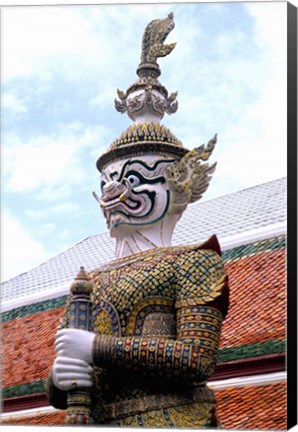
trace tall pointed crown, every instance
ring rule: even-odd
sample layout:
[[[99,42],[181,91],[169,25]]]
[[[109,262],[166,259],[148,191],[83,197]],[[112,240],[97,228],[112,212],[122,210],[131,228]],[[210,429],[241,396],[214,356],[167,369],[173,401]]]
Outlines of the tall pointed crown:
[[[159,57],[164,57],[170,54],[175,47],[176,43],[164,44],[165,40],[175,26],[173,12],[164,19],[157,19],[150,22],[145,29],[142,40],[141,60],[136,72],[139,78],[136,82],[129,87],[126,92],[117,90],[119,99],[115,99],[115,109],[121,113],[126,113],[135,123],[122,133],[120,137],[111,144],[107,151],[102,154],[97,161],[97,167],[100,172],[106,164],[121,157],[132,157],[150,153],[155,153],[180,160],[190,151],[173,135],[171,131],[160,123],[165,113],[172,114],[177,111],[178,105],[176,98],[177,92],[168,95],[167,89],[158,81],[161,71],[157,61]]]
[[[97,168],[101,171],[104,165],[115,159],[126,155],[135,156],[146,153],[156,153],[173,156],[180,160],[188,151],[167,127],[159,124],[165,113],[171,115],[178,110],[177,91],[169,95],[167,89],[158,81],[161,71],[157,62],[158,58],[167,56],[175,47],[177,43],[165,44],[166,38],[175,26],[173,13],[169,13],[168,18],[152,20],[145,29],[142,40],[141,55],[140,63],[136,71],[139,79],[128,88],[126,92],[117,90],[119,99],[115,99],[115,107],[118,112],[127,114],[135,123],[121,134],[119,138],[113,142],[106,152],[101,155],[97,161]]]
[[[171,212],[180,212],[185,209],[188,203],[198,200],[208,187],[211,177],[217,164],[209,165],[200,161],[206,162],[214,149],[217,139],[216,135],[205,145],[189,150],[173,135],[171,131],[159,123],[165,113],[172,114],[177,111],[178,105],[176,98],[177,92],[168,95],[168,91],[157,79],[161,73],[157,58],[166,56],[171,53],[176,44],[164,44],[165,40],[174,27],[173,13],[170,13],[167,18],[154,20],[149,23],[145,29],[142,41],[141,61],[136,71],[139,79],[124,92],[117,89],[119,100],[115,100],[115,109],[121,113],[126,113],[135,123],[122,133],[98,159],[96,164],[99,171],[103,169],[105,165],[114,160],[148,154],[156,154],[176,159],[168,170],[169,182],[174,197]]]

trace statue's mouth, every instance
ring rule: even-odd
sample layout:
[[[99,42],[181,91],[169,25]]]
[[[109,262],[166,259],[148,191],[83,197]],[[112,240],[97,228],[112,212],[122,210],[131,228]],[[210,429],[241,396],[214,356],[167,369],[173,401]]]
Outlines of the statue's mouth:
[[[121,183],[116,181],[111,182],[104,186],[102,196],[100,197],[93,191],[93,195],[100,205],[108,225],[112,224],[145,224],[146,219],[149,217],[153,210],[155,205],[156,192],[157,191],[143,188],[141,189],[133,188],[130,181],[124,179]]]
[[[128,197],[124,194],[120,194],[116,197],[111,198],[113,199],[101,199],[101,207],[102,207],[104,211],[114,209],[112,208],[119,207],[126,207],[133,210],[137,210],[141,207],[141,202],[133,199],[130,197]]]
[[[118,183],[114,183],[108,191],[102,196],[100,200],[100,204],[104,212],[108,211],[117,207],[124,209],[127,208],[131,210],[138,210],[141,205],[141,200],[137,200],[132,197],[132,190],[131,186],[129,182],[125,180],[124,184]]]

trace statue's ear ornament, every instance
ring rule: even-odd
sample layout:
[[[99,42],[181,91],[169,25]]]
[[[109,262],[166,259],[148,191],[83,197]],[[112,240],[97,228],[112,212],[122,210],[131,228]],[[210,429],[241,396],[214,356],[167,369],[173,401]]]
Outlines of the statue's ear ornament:
[[[189,203],[199,200],[207,189],[216,167],[216,162],[211,165],[205,163],[201,163],[201,161],[207,161],[209,158],[214,148],[217,141],[217,134],[206,145],[202,145],[188,152],[181,160],[174,163],[167,169],[168,177],[168,181],[172,194],[172,201],[170,211],[172,213],[179,213],[183,211]]]

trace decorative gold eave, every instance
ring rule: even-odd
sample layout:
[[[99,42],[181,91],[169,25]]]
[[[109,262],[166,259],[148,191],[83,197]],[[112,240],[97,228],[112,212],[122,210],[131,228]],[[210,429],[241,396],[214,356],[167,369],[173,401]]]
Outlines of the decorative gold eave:
[[[121,134],[119,138],[113,142],[106,152],[99,157],[96,164],[99,171],[108,163],[120,157],[132,157],[148,153],[155,154],[159,154],[167,156],[172,156],[179,161],[189,150],[183,147],[182,142],[176,138],[174,134],[167,128],[163,125],[151,123],[149,124],[143,123],[145,124],[134,124]]]

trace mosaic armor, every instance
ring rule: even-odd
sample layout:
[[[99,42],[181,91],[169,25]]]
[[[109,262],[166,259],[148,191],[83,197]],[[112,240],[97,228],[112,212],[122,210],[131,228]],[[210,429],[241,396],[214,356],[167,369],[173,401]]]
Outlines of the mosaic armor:
[[[228,309],[228,288],[227,277],[216,239],[214,235],[209,241],[201,245],[158,248],[113,261],[88,274],[94,285],[91,329],[97,334],[93,346],[94,381],[93,398],[93,422],[99,424],[133,427],[171,427],[202,428],[217,425],[214,394],[205,383],[215,370],[222,322]],[[49,397],[52,404],[59,408],[66,408],[65,395],[49,382]]]

